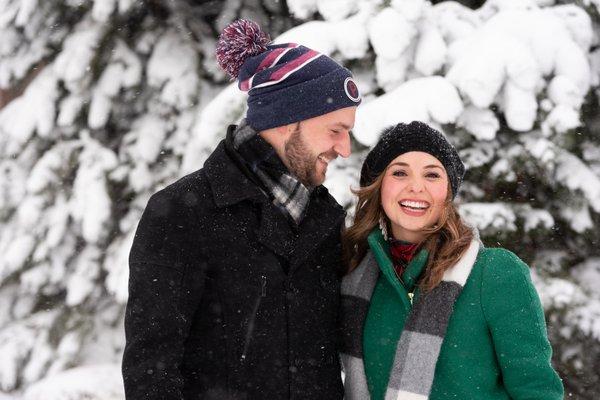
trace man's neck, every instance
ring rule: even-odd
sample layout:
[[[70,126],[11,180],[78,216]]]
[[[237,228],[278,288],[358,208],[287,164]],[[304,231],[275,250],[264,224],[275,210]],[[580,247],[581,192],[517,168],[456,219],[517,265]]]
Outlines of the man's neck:
[[[277,127],[261,131],[258,133],[268,144],[272,146],[276,153],[279,158],[288,170],[290,170],[290,167],[287,162],[285,155],[285,135],[280,132],[286,128],[284,127]]]

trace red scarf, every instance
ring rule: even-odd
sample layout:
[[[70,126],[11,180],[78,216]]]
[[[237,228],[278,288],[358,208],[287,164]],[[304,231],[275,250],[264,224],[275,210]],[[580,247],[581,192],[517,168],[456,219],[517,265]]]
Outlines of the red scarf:
[[[413,258],[420,244],[416,244],[392,239],[390,242],[390,251],[394,267],[399,278],[405,270],[407,266]]]

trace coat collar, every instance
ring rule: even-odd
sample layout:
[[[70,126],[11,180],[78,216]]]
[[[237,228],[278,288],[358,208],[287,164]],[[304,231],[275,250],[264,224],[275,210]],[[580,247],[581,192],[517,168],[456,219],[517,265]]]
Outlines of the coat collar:
[[[341,235],[341,232],[346,214],[344,210],[333,198],[324,186],[319,186],[313,191],[307,212],[304,219],[300,225],[298,235],[300,239],[297,243],[291,255],[290,262],[290,273],[295,269],[312,254],[323,241],[331,235]]]
[[[426,266],[428,258],[428,252],[424,249],[420,250],[409,263],[401,277],[402,282],[399,281],[396,275],[390,255],[389,243],[384,239],[380,229],[377,227],[368,235],[368,243],[382,273],[398,293],[403,300],[406,300],[407,292],[412,291],[415,287],[417,281],[423,272]]]
[[[204,170],[209,182],[212,191],[215,204],[219,207],[224,207],[236,204],[244,200],[251,200],[261,205],[258,240],[267,247],[290,262],[290,274],[295,269],[328,237],[336,230],[340,230],[345,216],[345,211],[333,198],[322,184],[313,190],[306,213],[300,225],[296,226],[290,222],[287,216],[272,203],[257,181],[253,180],[252,175],[231,151],[225,138],[204,163]],[[236,126],[229,126],[228,135],[233,130]]]
[[[244,168],[240,161],[233,157],[227,147],[226,139],[223,139],[218,145],[211,155],[209,156],[204,165],[204,170],[210,185],[215,203],[219,207],[225,207],[249,199],[257,200],[268,197],[257,184],[250,178],[250,174],[243,173]],[[232,125],[228,130],[228,136],[230,131],[236,127]]]

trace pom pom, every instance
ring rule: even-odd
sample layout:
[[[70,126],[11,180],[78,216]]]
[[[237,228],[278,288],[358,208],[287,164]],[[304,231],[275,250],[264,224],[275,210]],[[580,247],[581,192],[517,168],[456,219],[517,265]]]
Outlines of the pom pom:
[[[226,27],[222,32],[219,38],[216,48],[216,52],[217,60],[221,68],[227,72],[233,78],[237,78],[242,65],[247,58],[261,53],[267,50],[267,46],[271,41],[269,36],[261,30],[258,24],[249,20],[240,19],[233,22]]]

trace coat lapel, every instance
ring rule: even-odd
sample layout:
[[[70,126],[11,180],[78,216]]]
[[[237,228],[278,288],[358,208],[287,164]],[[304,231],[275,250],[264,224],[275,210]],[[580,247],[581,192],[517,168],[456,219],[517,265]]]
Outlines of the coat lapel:
[[[286,260],[290,260],[293,249],[298,238],[297,234],[293,231],[288,218],[277,206],[266,200],[262,205],[261,220],[258,235],[259,242],[278,255],[285,258]]]
[[[307,212],[301,224],[297,228],[293,227],[292,223],[286,214],[271,202],[264,202],[262,206],[262,212],[258,238],[261,243],[274,252],[288,260],[290,264],[290,274],[296,270],[328,236],[341,229],[345,213],[341,207],[336,207],[318,195],[311,198]]]
[[[311,199],[305,216],[299,227],[298,238],[292,251],[290,261],[290,273],[293,273],[313,252],[322,242],[332,234],[341,234],[342,225],[345,215],[343,208],[332,201],[327,191],[327,189],[321,186],[316,188]]]
[[[215,204],[219,207],[223,207],[234,204],[247,199],[251,199],[261,201],[267,197],[256,184],[249,179],[240,169],[235,161],[228,154],[225,147],[225,141],[223,139],[205,163],[203,169],[208,179],[212,192]]]

